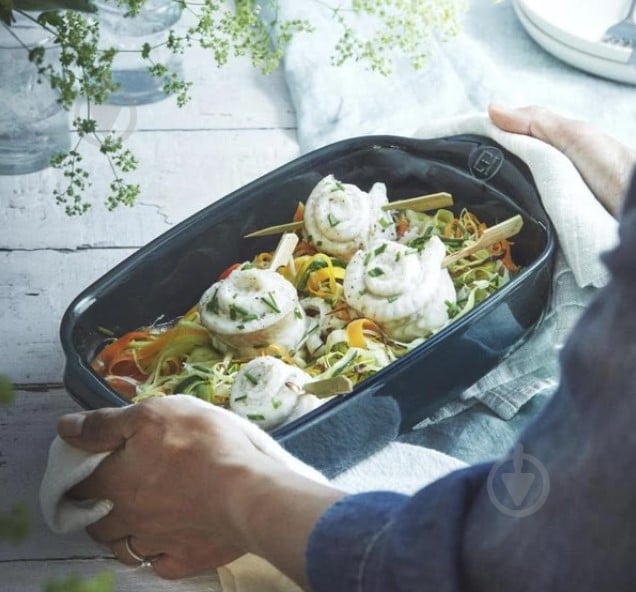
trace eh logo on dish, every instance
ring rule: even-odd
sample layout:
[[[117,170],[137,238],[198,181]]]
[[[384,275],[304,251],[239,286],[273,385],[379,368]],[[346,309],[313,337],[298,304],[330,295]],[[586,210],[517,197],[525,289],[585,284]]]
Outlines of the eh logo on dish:
[[[498,148],[490,146],[482,146],[473,150],[469,157],[469,169],[472,175],[477,178],[483,180],[488,180],[494,177],[499,171],[504,161],[504,155]]]

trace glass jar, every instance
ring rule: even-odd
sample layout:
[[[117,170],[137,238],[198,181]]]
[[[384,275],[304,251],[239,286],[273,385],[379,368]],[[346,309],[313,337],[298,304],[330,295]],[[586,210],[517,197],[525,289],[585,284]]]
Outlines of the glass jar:
[[[136,16],[126,16],[128,9],[114,0],[96,0],[102,47],[113,47],[118,50],[113,62],[113,79],[120,87],[108,97],[107,103],[119,105],[135,105],[151,103],[167,97],[163,89],[165,79],[153,76],[148,70],[149,63],[141,57],[141,49],[147,42],[153,49],[151,55],[153,62],[166,66],[169,72],[181,76],[181,56],[173,53],[165,46],[170,30],[180,19],[183,7],[175,0],[146,0]]]
[[[58,95],[49,85],[48,81],[39,77],[37,67],[29,61],[28,50],[41,46],[45,48],[45,62],[59,59],[59,49],[50,45],[50,38],[44,29],[23,15],[17,14],[16,22],[10,27],[0,22],[0,175],[31,173],[48,167],[52,156],[58,152],[68,150],[70,142],[68,116],[58,100]]]

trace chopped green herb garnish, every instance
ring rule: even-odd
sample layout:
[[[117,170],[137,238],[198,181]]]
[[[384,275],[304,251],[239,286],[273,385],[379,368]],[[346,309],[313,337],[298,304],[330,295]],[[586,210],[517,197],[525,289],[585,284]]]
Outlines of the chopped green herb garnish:
[[[277,409],[281,407],[282,403],[283,402],[279,399],[272,399],[272,405],[274,409]]]
[[[328,221],[330,225],[332,228],[340,224],[340,220],[339,220],[336,218],[330,213],[328,215]]]
[[[296,319],[302,319],[303,317],[302,313],[299,309],[295,309],[294,311],[294,315]]]
[[[340,191],[344,191],[344,186],[340,181],[336,181],[334,182],[334,186],[331,190],[331,192]]]
[[[242,265],[241,270],[248,270],[254,268],[254,266],[251,262],[247,262]]]
[[[257,320],[258,316],[237,305],[233,304],[229,308],[230,320],[236,320],[239,316],[241,321],[246,322]]]
[[[247,399],[247,395],[243,395],[239,397],[237,397],[233,400],[236,402],[243,401]]]
[[[380,218],[379,221],[380,226],[384,229],[388,228],[391,224],[391,222],[385,218]]]
[[[305,290],[308,279],[310,274],[315,271],[328,267],[328,263],[321,259],[311,262],[303,273],[297,285],[297,290],[301,291]]]
[[[107,328],[100,326],[97,327],[97,332],[105,336],[109,337],[113,337],[115,336],[114,332]]]
[[[281,311],[277,304],[274,296],[272,292],[268,292],[267,296],[260,297],[260,300],[273,311],[276,313],[280,313]]]
[[[376,248],[374,251],[375,256],[379,256],[381,254],[385,251],[387,247],[387,243],[383,243],[383,244]]]
[[[200,376],[193,375],[195,376],[189,376],[182,380],[177,383],[173,388],[173,393],[185,394],[189,394],[194,387],[199,384],[203,382],[204,378],[203,380]]]
[[[252,385],[257,385],[258,383],[258,379],[253,375],[249,372],[244,372],[244,375],[248,381],[252,383]]]
[[[447,313],[451,319],[458,315],[461,311],[461,307],[456,303],[454,303],[450,301],[445,301],[445,304],[447,309]]]
[[[261,414],[248,414],[247,417],[249,420],[256,421],[263,421],[265,420],[265,416]]]
[[[402,253],[399,250],[396,254],[395,259],[396,262],[399,262]]]
[[[219,310],[218,299],[218,293],[219,287],[214,292],[211,299],[207,302],[205,307],[207,311],[218,315]]]
[[[396,301],[400,296],[399,294],[395,294],[387,297],[387,301],[388,303],[392,303]]]
[[[365,256],[363,263],[366,267],[369,263],[373,255],[371,252],[368,252]]]
[[[377,277],[383,275],[384,275],[384,271],[380,268],[379,267],[375,267],[368,272],[369,277]]]

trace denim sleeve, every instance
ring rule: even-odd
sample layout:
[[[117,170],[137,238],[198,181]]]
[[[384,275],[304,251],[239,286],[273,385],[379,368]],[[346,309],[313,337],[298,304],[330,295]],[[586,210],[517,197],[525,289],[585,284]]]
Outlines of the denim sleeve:
[[[459,541],[465,514],[484,476],[488,471],[488,465],[479,465],[456,472],[422,490],[412,497],[386,492],[374,492],[347,496],[326,511],[314,529],[308,547],[308,575],[314,592],[366,591],[373,592],[428,590],[439,592],[460,590],[461,577]]]
[[[636,308],[636,175],[625,201],[619,232],[621,244],[603,258],[613,277],[608,285],[598,293],[577,324],[560,355],[561,381],[555,396],[517,442],[511,454],[490,465],[477,465],[451,474],[419,491],[411,498],[388,493],[370,493],[346,497],[325,512],[313,530],[307,550],[307,575],[314,592],[401,592],[471,592],[602,591],[633,592],[636,588],[636,503]]]

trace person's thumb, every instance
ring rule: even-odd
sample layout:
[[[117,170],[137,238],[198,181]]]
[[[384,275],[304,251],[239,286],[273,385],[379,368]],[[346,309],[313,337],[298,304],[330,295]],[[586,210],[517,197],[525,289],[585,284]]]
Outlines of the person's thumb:
[[[120,447],[135,433],[138,424],[137,419],[138,414],[136,405],[122,408],[105,408],[97,410],[68,414],[61,417],[58,422],[58,434],[66,441],[73,446],[90,452],[102,452],[114,450]]]
[[[572,146],[583,134],[600,133],[590,125],[584,122],[567,118],[542,107],[532,106],[511,109],[495,104],[489,106],[489,114],[492,121],[501,129],[506,131],[528,135],[544,141],[563,152],[567,155]]]

